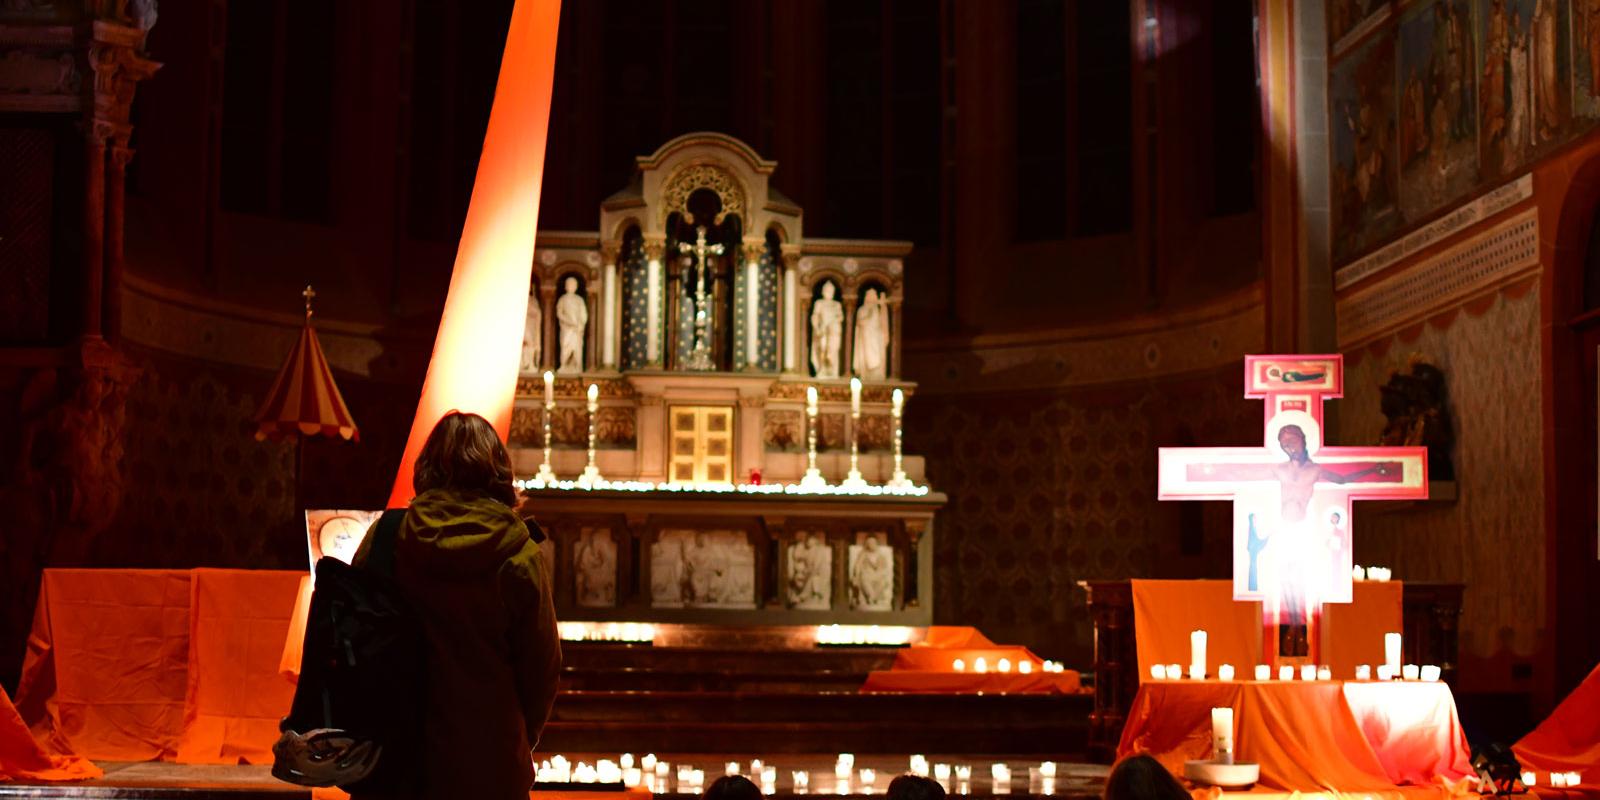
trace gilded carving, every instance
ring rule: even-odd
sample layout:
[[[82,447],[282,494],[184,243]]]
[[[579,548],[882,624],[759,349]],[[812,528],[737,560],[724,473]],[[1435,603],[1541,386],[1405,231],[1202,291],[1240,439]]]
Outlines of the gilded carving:
[[[848,449],[848,440],[846,436],[846,425],[847,415],[843,413],[828,414],[824,412],[817,417],[818,450],[841,449]]]
[[[662,191],[662,202],[661,215],[663,222],[672,212],[688,215],[687,200],[692,193],[701,189],[708,189],[718,195],[721,207],[714,219],[714,224],[721,224],[729,214],[746,219],[744,190],[741,184],[725,169],[715,164],[690,164],[681,168],[668,179]]]
[[[802,412],[797,410],[767,410],[763,417],[763,440],[765,448],[771,450],[799,450],[805,447],[805,420]]]
[[[532,447],[542,447],[542,409],[535,407],[514,407],[507,439],[512,446]]]
[[[890,415],[869,415],[863,414],[859,422],[858,440],[860,449],[864,451],[869,450],[892,450],[893,423]]]
[[[596,416],[596,433],[597,443],[604,445],[633,446],[636,438],[636,426],[634,409],[630,407],[603,407],[598,409]]]

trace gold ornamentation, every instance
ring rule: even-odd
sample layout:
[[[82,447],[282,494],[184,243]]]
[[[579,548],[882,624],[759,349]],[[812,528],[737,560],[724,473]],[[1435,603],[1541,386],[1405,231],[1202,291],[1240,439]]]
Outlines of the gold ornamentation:
[[[763,414],[763,441],[767,450],[795,451],[803,450],[805,445],[805,423],[803,413],[797,410],[771,410]]]
[[[888,415],[869,415],[863,414],[860,419],[859,438],[860,449],[864,451],[873,450],[887,451],[892,449],[893,439],[893,426],[892,417]]]
[[[630,407],[602,407],[597,412],[596,424],[597,432],[597,440],[601,445],[634,447],[636,437],[636,425],[634,409]]]
[[[508,435],[509,443],[514,446],[537,448],[542,447],[542,409],[533,407],[515,407],[513,411]]]
[[[692,193],[701,189],[707,189],[718,195],[721,207],[714,219],[714,224],[720,224],[730,214],[746,219],[744,189],[728,170],[718,164],[700,163],[683,166],[667,180],[661,194],[662,199],[661,218],[663,223],[674,211],[688,217],[687,200]]]

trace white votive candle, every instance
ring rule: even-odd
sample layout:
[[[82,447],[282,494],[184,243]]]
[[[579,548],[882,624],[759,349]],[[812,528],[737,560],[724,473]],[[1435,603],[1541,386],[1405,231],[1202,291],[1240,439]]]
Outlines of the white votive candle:
[[[1193,630],[1191,634],[1191,655],[1189,672],[1191,679],[1199,680],[1205,676],[1207,664],[1207,649],[1208,635],[1205,630]]]
[[[991,775],[994,782],[998,785],[1009,785],[1011,778],[1011,771],[1008,765],[1003,763],[998,763],[991,766]]]
[[[1012,664],[1008,658],[1000,658],[997,664],[997,670],[1001,673],[1010,673]]]
[[[974,671],[978,673],[987,673],[988,667],[986,657],[980,656],[974,659],[973,666]]]
[[[1255,666],[1254,673],[1255,680],[1260,681],[1265,681],[1270,680],[1271,675],[1270,666],[1265,664],[1259,664]]]
[[[1301,665],[1300,673],[1301,680],[1306,681],[1317,680],[1317,666],[1310,664]]]
[[[955,774],[957,779],[963,781],[970,781],[972,768],[970,765],[957,765],[955,768]]]
[[[1418,680],[1420,676],[1420,670],[1418,665],[1413,664],[1405,664],[1402,669],[1403,680],[1412,681]]]
[[[1332,679],[1331,667],[1326,666],[1321,666],[1317,668],[1316,677],[1318,681],[1327,681]]]
[[[633,768],[635,765],[635,761],[634,756],[630,753],[625,753],[620,756],[619,765],[624,770]]]
[[[1555,772],[1550,774],[1549,779],[1549,785],[1554,788],[1561,788],[1566,786],[1566,779],[1564,773]]]
[[[1352,579],[1357,582],[1364,581],[1366,577],[1366,573],[1362,566],[1356,564],[1352,569]]]
[[[925,756],[918,754],[914,754],[909,757],[909,768],[911,773],[920,776],[927,776],[928,772],[928,762]]]
[[[669,762],[661,761],[656,761],[653,756],[647,758],[654,762],[653,771],[656,776],[663,778],[669,776],[671,768]]]
[[[1278,680],[1283,681],[1292,681],[1294,678],[1294,667],[1291,665],[1281,665],[1279,668]]]
[[[1025,660],[1018,662],[1018,672],[1021,674],[1031,674],[1033,670],[1033,665],[1031,660]]]
[[[966,668],[966,665],[964,660],[960,658],[955,658],[952,662],[952,669],[956,672],[964,672]]]
[[[1396,676],[1392,668],[1388,664],[1377,666],[1376,672],[1378,681],[1388,681],[1393,680]]]
[[[841,762],[835,765],[834,773],[837,780],[848,780],[852,772],[852,766]]]
[[[1177,680],[1182,678],[1182,671],[1180,665],[1174,663],[1167,665],[1167,678],[1173,680]]]
[[[770,766],[765,766],[759,773],[763,784],[775,784],[777,777],[777,771],[776,767]]]
[[[1230,664],[1223,664],[1218,667],[1218,679],[1222,681],[1233,681],[1235,677],[1235,668]]]
[[[1385,634],[1384,644],[1385,656],[1384,664],[1388,667],[1391,674],[1399,674],[1401,669],[1402,647],[1401,633],[1392,632]]]
[[[1436,665],[1423,665],[1420,669],[1420,679],[1427,682],[1436,682],[1440,680],[1441,674],[1441,668]]]
[[[1523,771],[1521,774],[1521,781],[1525,787],[1531,788],[1535,786],[1537,781],[1535,772],[1531,771]]]
[[[1166,672],[1165,665],[1155,664],[1150,667],[1151,678],[1157,680],[1163,680],[1166,676]]]
[[[1565,773],[1565,780],[1568,787],[1575,787],[1581,785],[1581,777],[1579,773],[1575,771],[1570,771]]]
[[[933,774],[936,780],[943,781],[948,781],[952,773],[951,765],[946,763],[937,763],[933,765]]]
[[[860,781],[864,786],[869,788],[874,785],[876,777],[876,773],[874,769],[870,768],[861,768],[859,772]]]
[[[1056,762],[1050,761],[1043,761],[1039,767],[1039,772],[1042,777],[1054,778],[1057,773],[1057,767]]]
[[[1366,664],[1360,664],[1355,669],[1355,676],[1356,680],[1365,681],[1371,679],[1371,666]]]
[[[731,776],[740,774],[740,766],[739,762],[725,762],[725,775]]]

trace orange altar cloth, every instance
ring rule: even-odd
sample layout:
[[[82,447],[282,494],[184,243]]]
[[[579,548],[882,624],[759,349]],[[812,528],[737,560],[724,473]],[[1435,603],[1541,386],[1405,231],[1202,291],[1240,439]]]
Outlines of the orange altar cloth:
[[[1133,580],[1132,587],[1138,670],[1141,682],[1147,681],[1152,665],[1178,663],[1186,670],[1189,663],[1191,631],[1199,629],[1208,631],[1207,651],[1208,671],[1214,675],[1217,665],[1232,664],[1240,676],[1248,676],[1263,657],[1261,603],[1232,600],[1233,583],[1226,580]],[[1353,603],[1324,605],[1321,629],[1321,663],[1330,667],[1335,678],[1353,678],[1356,665],[1384,663],[1384,633],[1402,631],[1402,583],[1395,581],[1376,582],[1364,581],[1353,584]]]
[[[1582,780],[1577,791],[1592,797],[1600,795],[1600,666],[1597,666],[1574,691],[1560,703],[1547,719],[1513,746],[1513,750],[1523,769],[1538,772],[1539,793],[1543,795],[1563,792],[1545,785],[1549,772],[1579,772]]]
[[[1261,764],[1261,787],[1283,791],[1388,792],[1403,784],[1437,787],[1454,792],[1472,773],[1469,750],[1448,684],[1427,682],[1255,681],[1146,681],[1134,699],[1118,750],[1119,757],[1146,751],[1180,776],[1186,760],[1212,757],[1210,709],[1227,706],[1234,710],[1236,759]]]
[[[934,693],[942,694],[1013,693],[1078,693],[1081,688],[1079,673],[1072,671],[1053,673],[1042,670],[1043,660],[1024,647],[995,644],[973,627],[937,626],[929,629],[925,640],[900,651],[892,669],[872,671],[861,688],[862,692]],[[982,673],[974,671],[978,658],[984,659],[987,671]],[[1030,663],[1032,672],[1026,674],[1019,673],[1017,664]],[[1001,659],[1007,660],[1011,666],[1009,672],[998,672]],[[957,672],[952,665],[957,658],[962,660],[965,669]]]
[[[268,763],[278,719],[287,711],[294,690],[276,672],[301,572],[236,570],[98,570],[54,569],[45,571],[17,699],[18,712],[49,750],[109,761],[165,760],[186,763]]]
[[[72,755],[53,755],[45,751],[35,740],[12,703],[8,694],[0,687],[0,782],[13,781],[68,781],[94,779],[103,775],[103,771],[85,759]]]

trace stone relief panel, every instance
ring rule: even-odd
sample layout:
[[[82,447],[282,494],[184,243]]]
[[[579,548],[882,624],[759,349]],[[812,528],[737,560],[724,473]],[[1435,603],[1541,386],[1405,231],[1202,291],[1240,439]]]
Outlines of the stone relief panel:
[[[815,531],[797,534],[787,548],[785,582],[787,606],[799,610],[829,610],[832,604],[833,552],[822,533]]]
[[[755,605],[755,551],[743,531],[725,530],[674,530],[661,531],[650,547],[651,591],[652,606],[658,608],[754,609]]]

